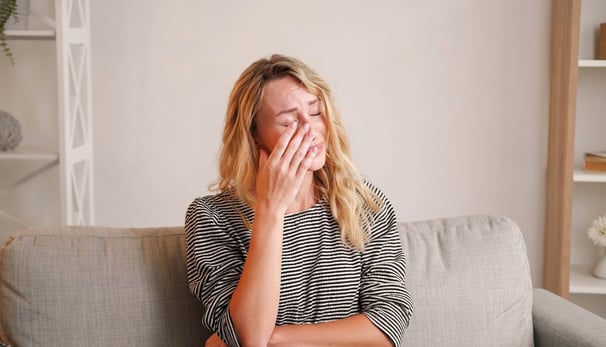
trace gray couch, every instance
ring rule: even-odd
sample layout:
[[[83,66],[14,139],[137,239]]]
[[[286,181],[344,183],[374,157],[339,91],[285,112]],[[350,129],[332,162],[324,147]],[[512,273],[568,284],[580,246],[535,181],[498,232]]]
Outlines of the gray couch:
[[[209,333],[201,327],[201,306],[188,291],[184,259],[184,236],[183,227],[135,229],[92,227],[36,228],[16,233],[7,240],[0,254],[0,337],[3,342],[15,346],[190,346],[199,345]],[[518,227],[508,218],[489,216],[472,216],[418,222],[402,223],[400,227],[403,248],[408,258],[408,285],[415,303],[415,311],[402,345],[410,346],[533,346],[606,346],[606,321],[546,291],[532,288],[524,242]]]

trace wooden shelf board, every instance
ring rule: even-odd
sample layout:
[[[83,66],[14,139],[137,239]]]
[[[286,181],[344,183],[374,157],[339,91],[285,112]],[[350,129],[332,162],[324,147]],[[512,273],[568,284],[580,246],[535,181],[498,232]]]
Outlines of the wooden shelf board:
[[[12,40],[55,40],[56,35],[54,30],[6,30],[5,32],[7,39]]]
[[[579,60],[578,66],[581,67],[606,67],[606,60]]]
[[[573,264],[570,268],[570,293],[595,294],[606,294],[606,279],[601,279],[594,276],[591,274],[592,265],[583,265]]]
[[[580,169],[575,169],[574,172],[573,176],[573,180],[574,182],[578,182],[599,183],[606,182],[606,173],[594,172],[584,171],[586,170]]]

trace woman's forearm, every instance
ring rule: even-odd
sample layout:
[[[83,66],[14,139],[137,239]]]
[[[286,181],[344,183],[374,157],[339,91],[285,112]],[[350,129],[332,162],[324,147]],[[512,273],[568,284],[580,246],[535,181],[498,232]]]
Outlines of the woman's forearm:
[[[275,326],[279,304],[281,271],[283,213],[267,211],[262,208],[258,208],[255,213],[250,244],[240,280],[233,294],[229,307],[232,320],[241,345],[246,346],[266,346]]]
[[[276,326],[272,335],[268,347],[283,347],[288,346],[293,347],[332,346],[347,346],[351,347],[360,346],[370,347],[375,346],[392,346],[390,339],[384,334],[363,314],[358,314],[350,317],[334,321],[314,324],[292,325]]]

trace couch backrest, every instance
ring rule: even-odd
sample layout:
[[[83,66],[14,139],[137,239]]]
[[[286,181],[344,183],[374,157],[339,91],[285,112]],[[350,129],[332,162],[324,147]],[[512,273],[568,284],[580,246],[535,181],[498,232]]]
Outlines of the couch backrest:
[[[201,305],[189,292],[186,278],[184,233],[182,227],[129,229],[92,227],[69,227],[28,230],[10,236],[0,254],[0,338],[17,346],[197,346],[209,334],[201,326]],[[532,291],[525,245],[519,229],[511,220],[502,217],[476,216],[406,223],[399,223],[402,245],[408,261],[407,282],[415,305],[413,317],[402,344],[408,346],[532,346],[532,326],[531,315]]]
[[[407,283],[415,306],[412,319],[403,341],[404,346],[507,346],[516,347],[533,345],[532,308],[532,287],[525,243],[517,225],[508,218],[491,216],[471,216],[400,224],[401,239],[407,259]]]
[[[28,230],[9,237],[0,255],[0,332],[3,340],[15,346],[198,346],[205,334],[201,326],[201,306],[189,291],[186,278],[184,233],[182,227],[168,228],[128,229],[89,227],[70,227],[66,228]]]

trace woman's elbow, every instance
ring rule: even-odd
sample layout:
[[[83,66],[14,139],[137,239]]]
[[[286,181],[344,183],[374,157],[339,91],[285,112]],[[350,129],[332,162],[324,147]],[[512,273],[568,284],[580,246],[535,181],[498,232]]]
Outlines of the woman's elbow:
[[[269,340],[268,339],[250,338],[246,338],[244,339],[240,339],[240,345],[243,347],[267,347],[269,342]]]
[[[248,332],[243,332],[238,334],[238,338],[239,342],[242,347],[267,347],[269,343],[270,338],[270,334],[264,334],[257,331],[252,331]]]

